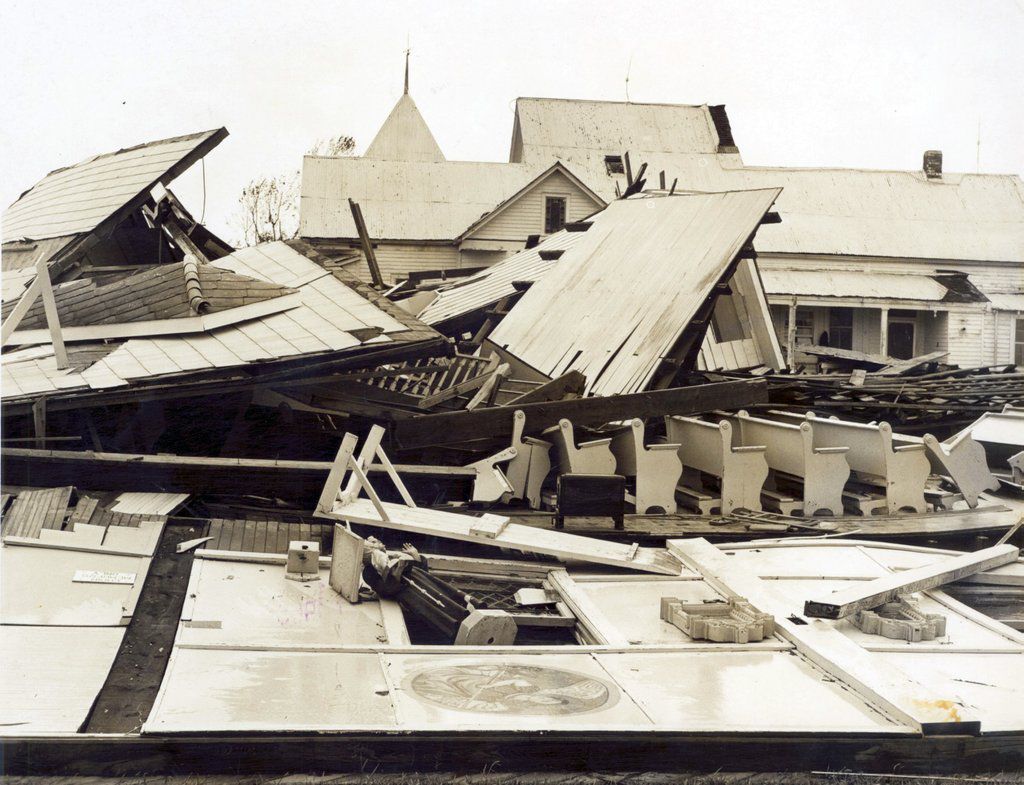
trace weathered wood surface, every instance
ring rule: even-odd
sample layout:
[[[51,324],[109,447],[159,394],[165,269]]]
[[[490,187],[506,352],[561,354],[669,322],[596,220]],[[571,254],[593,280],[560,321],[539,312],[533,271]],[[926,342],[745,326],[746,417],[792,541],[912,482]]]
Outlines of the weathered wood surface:
[[[536,436],[567,418],[576,426],[593,425],[635,417],[660,417],[667,414],[693,414],[719,409],[735,409],[767,402],[767,383],[761,379],[742,382],[724,382],[623,395],[521,404],[515,406],[526,414],[528,434]],[[512,421],[507,407],[493,407],[471,411],[449,412],[420,416],[398,421],[393,430],[394,441],[403,449],[439,444],[449,444],[488,438],[507,442],[512,436]]]
[[[888,714],[919,729],[923,734],[976,734],[982,729],[981,720],[953,694],[938,693],[899,668],[873,654],[826,622],[796,619],[792,601],[767,581],[759,579],[706,540],[670,540],[668,547],[685,565],[700,572],[706,581],[727,597],[742,597],[760,611],[774,615],[778,635],[796,645],[798,651],[832,676],[847,685],[863,699],[881,708]]]

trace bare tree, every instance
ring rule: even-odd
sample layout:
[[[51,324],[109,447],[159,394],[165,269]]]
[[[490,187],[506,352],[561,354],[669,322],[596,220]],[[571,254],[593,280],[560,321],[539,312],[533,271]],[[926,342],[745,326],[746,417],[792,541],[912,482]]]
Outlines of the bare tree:
[[[297,170],[287,174],[253,179],[243,190],[239,199],[239,212],[238,223],[242,233],[242,243],[247,246],[269,241],[291,239],[297,236],[299,228],[299,200],[301,188],[301,172]],[[351,155],[355,147],[355,141],[351,136],[341,135],[333,138],[318,140],[306,153],[310,155],[339,156]]]

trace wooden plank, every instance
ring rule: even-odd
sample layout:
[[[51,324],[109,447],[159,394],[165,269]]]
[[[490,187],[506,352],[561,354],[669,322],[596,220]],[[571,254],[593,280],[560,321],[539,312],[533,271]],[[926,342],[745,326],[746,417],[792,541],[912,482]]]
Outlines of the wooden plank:
[[[58,530],[62,528],[65,516],[73,489],[72,487],[52,489],[50,492],[50,500],[43,518],[42,528],[53,529]]]
[[[839,619],[850,615],[859,610],[867,610],[895,600],[898,596],[935,588],[987,570],[1016,561],[1019,556],[1019,548],[1004,544],[946,559],[867,582],[860,582],[849,588],[829,595],[806,601],[804,607],[804,615],[815,618]]]
[[[578,632],[584,642],[590,645],[630,646],[630,642],[622,632],[612,624],[593,600],[571,577],[566,570],[554,570],[548,573],[547,579],[554,590],[576,618]]]
[[[635,545],[598,540],[558,531],[548,531],[518,524],[508,523],[494,537],[473,532],[482,522],[480,518],[424,508],[410,508],[400,504],[381,502],[387,519],[383,519],[374,502],[366,499],[358,499],[338,506],[330,513],[319,513],[321,517],[366,524],[418,534],[546,555],[561,559],[583,561],[660,574],[680,575],[679,562],[662,549],[639,548]],[[488,516],[500,522],[509,520],[500,516]]]
[[[687,566],[697,570],[712,587],[727,597],[743,597],[759,610],[774,615],[777,633],[795,645],[799,653],[885,713],[927,734],[978,734],[981,730],[981,721],[953,694],[937,694],[907,673],[867,650],[826,621],[800,619],[794,615],[793,601],[770,584],[749,572],[705,539],[669,540],[668,549]]]
[[[638,417],[642,418],[672,414],[696,414],[717,409],[736,409],[768,402],[767,381],[759,380],[724,382],[614,396],[515,405],[527,415],[529,435],[536,435],[565,418],[577,425],[599,425],[607,422]],[[508,441],[512,436],[512,420],[506,407],[495,407],[424,415],[397,421],[393,433],[396,441],[403,449],[479,439],[482,433],[495,440]]]

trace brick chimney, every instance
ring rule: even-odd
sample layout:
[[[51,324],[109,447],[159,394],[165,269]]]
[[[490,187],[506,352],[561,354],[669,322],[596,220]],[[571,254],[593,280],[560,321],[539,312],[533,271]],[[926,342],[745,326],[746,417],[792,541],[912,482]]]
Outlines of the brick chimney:
[[[942,178],[942,152],[938,150],[927,150],[923,156],[923,170],[928,178]]]

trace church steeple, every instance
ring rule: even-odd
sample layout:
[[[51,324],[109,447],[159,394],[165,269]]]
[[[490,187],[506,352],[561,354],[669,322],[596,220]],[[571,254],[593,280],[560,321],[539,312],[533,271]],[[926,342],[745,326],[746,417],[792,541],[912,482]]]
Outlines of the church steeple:
[[[405,54],[405,64],[404,85],[404,89],[403,94],[408,96],[409,92],[409,58],[411,50],[407,47]]]
[[[411,50],[407,47],[405,54],[404,90],[402,95],[364,154],[364,157],[379,160],[437,162],[446,160],[444,156],[409,92],[409,58]]]

